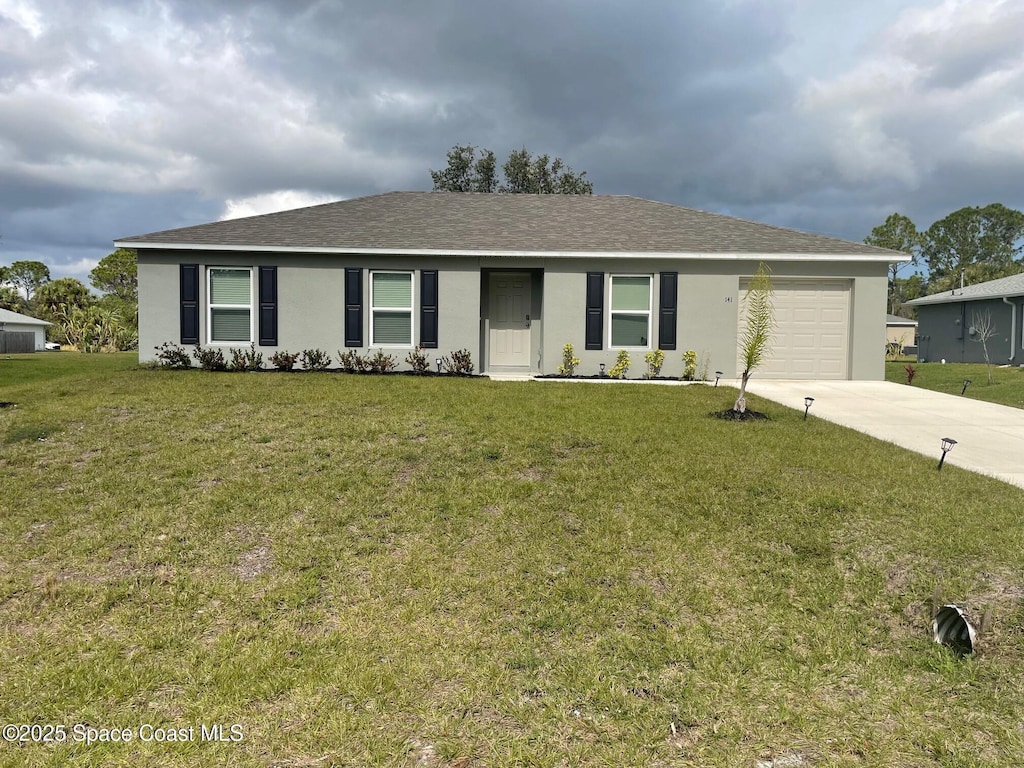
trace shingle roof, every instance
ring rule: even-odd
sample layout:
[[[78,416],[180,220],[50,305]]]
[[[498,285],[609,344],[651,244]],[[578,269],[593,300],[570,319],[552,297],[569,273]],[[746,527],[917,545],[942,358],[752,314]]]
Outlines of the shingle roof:
[[[32,325],[38,325],[43,326],[52,325],[52,323],[6,309],[0,307],[0,323],[14,323]]]
[[[1014,275],[961,288],[950,291],[945,291],[905,302],[904,306],[918,306],[1017,296],[1024,296],[1024,273]]]
[[[206,247],[344,251],[349,249],[457,253],[491,252],[508,253],[577,252],[588,253],[823,254],[881,261],[901,261],[906,255],[866,245],[628,196],[588,196],[424,192],[394,192],[286,211],[122,238],[114,242],[120,247]]]
[[[887,314],[886,321],[887,325],[899,325],[916,326],[919,321],[891,314]]]

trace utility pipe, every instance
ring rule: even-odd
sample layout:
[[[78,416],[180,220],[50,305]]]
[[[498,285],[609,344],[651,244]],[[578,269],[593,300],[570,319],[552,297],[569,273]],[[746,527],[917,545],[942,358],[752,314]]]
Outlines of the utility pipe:
[[[1015,355],[1017,316],[1017,307],[1015,303],[1011,301],[1006,297],[1002,298],[1003,303],[1008,304],[1012,310],[1010,344],[1010,351],[1009,360],[1013,362]]]

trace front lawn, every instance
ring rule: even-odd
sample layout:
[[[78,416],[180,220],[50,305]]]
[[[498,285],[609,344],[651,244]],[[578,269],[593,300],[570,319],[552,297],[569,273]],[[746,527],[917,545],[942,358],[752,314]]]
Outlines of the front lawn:
[[[64,766],[755,766],[759,760],[791,765],[1006,766],[1024,756],[1024,497],[1019,489],[906,451],[751,396],[749,406],[771,414],[771,422],[727,423],[707,416],[732,405],[733,389],[306,374],[223,374],[137,370],[120,357],[37,355],[0,362],[0,419],[0,511],[5,545],[0,554],[0,722],[66,726],[66,742],[42,746],[0,743],[0,764]],[[962,660],[930,640],[929,601],[937,584],[947,598],[995,615],[981,654]],[[85,745],[70,738],[74,724],[132,729],[130,743]],[[227,741],[202,741],[200,726],[223,725]],[[152,741],[172,731],[184,741]]]
[[[1018,407],[1024,407],[1024,370],[1015,366],[1002,367],[993,365],[991,369],[993,382],[989,385],[987,365],[981,364],[891,362],[886,361],[886,379],[893,382],[907,384],[906,366],[911,364],[916,371],[912,385],[959,396],[963,390],[965,380],[971,380],[964,396],[980,400]]]

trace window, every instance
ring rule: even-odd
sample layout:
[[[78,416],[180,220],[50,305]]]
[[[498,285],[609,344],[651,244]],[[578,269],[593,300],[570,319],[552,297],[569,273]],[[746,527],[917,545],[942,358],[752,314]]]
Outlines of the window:
[[[614,348],[633,347],[646,348],[650,347],[651,293],[651,276],[616,276],[612,275],[611,280],[610,338],[610,346]]]
[[[413,333],[412,322],[413,311],[412,284],[412,272],[380,272],[371,272],[371,334],[370,345],[389,346],[412,346]]]
[[[208,295],[209,299],[208,333],[209,343],[248,343],[252,341],[252,283],[251,268],[209,268],[208,273]]]

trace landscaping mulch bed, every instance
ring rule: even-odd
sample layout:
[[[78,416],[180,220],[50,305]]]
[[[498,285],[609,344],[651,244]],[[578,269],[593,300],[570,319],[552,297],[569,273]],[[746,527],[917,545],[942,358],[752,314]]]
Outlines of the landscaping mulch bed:
[[[771,420],[767,414],[749,409],[741,412],[734,409],[729,409],[721,411],[713,412],[710,415],[722,420],[731,421],[760,421]]]

